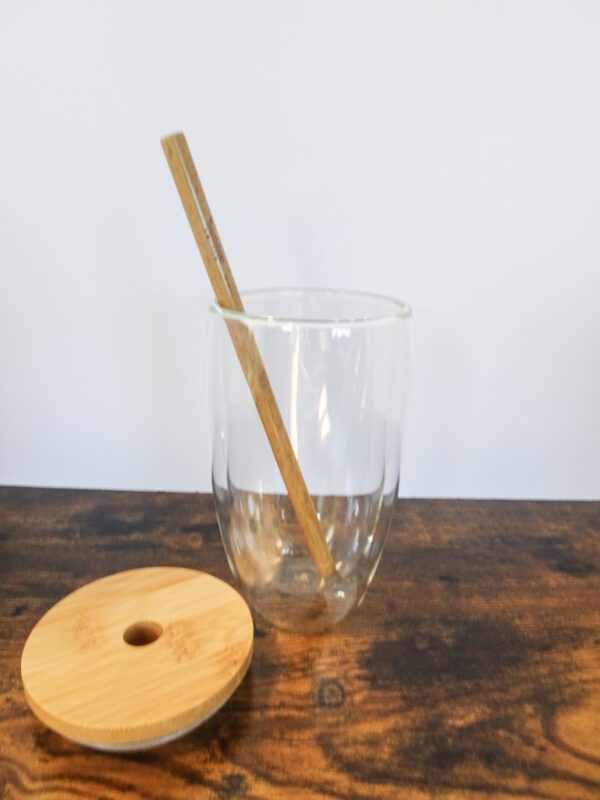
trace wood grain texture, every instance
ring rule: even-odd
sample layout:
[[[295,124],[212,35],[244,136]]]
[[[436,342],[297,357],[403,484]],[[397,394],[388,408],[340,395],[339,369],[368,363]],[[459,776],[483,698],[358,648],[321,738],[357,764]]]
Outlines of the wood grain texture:
[[[600,797],[600,504],[587,503],[400,501],[382,564],[363,605],[329,635],[306,637],[276,631],[256,620],[254,658],[248,674],[228,704],[201,728],[179,741],[143,754],[111,756],[82,749],[45,728],[28,711],[19,678],[19,659],[28,632],[40,616],[62,596],[87,581],[116,570],[167,563],[204,570],[230,581],[209,496],[0,489],[0,797],[178,800],[182,798],[372,798],[445,800],[494,798],[591,799]]]
[[[142,748],[193,727],[217,711],[239,685],[248,668],[252,654],[253,624],[249,608],[240,595],[227,583],[205,572],[179,567],[154,566],[118,572],[88,583],[59,601],[37,623],[25,643],[21,663],[21,675],[27,700],[34,713],[50,728],[77,742],[109,749]]]

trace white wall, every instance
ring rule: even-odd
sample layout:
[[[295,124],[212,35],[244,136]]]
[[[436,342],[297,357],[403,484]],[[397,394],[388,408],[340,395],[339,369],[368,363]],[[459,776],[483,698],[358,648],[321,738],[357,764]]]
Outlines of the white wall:
[[[190,2],[100,2],[4,0],[0,4],[0,483],[35,485],[197,490],[209,488],[208,423],[204,398],[204,331],[209,288],[159,146],[159,137],[174,129],[185,129],[240,286],[325,285],[374,289],[406,298],[414,308],[413,392],[405,439],[403,495],[600,498],[600,4],[591,0],[530,0],[442,2],[285,0]]]

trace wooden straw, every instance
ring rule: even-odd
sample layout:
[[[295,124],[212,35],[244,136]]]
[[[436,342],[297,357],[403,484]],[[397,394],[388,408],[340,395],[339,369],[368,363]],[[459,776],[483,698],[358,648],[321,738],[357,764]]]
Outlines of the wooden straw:
[[[254,336],[248,326],[235,320],[226,318],[229,332],[235,349],[297,518],[306,540],[307,546],[320,576],[325,579],[335,572],[334,562],[322,532],[314,505],[305,482],[287,432]],[[184,135],[179,132],[162,138],[161,143],[181,200],[219,305],[223,308],[244,313],[244,308],[225,254]]]

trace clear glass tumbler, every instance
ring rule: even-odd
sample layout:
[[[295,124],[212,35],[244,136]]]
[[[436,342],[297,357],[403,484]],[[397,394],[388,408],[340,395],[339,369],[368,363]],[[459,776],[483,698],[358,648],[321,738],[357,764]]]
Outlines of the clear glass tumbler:
[[[308,632],[323,631],[345,617],[363,598],[377,568],[391,522],[399,487],[401,427],[406,386],[409,306],[402,301],[367,293],[313,289],[275,289],[243,293],[244,313],[226,310],[214,303],[211,307],[211,377],[214,423],[212,481],[219,527],[229,563],[252,607],[277,627]],[[294,451],[315,506],[318,520],[337,569],[331,577],[321,579],[310,555],[231,340],[231,326],[244,326],[256,341]]]

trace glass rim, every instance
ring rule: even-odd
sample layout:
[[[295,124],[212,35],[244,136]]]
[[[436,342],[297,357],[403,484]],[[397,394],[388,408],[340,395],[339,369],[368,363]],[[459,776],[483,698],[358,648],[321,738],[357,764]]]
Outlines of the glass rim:
[[[350,317],[308,318],[261,314],[244,311],[239,311],[223,307],[215,299],[209,306],[209,311],[225,319],[237,320],[241,322],[274,326],[330,327],[334,325],[342,325],[346,327],[358,327],[409,319],[412,315],[412,310],[409,304],[404,301],[385,294],[359,290],[312,287],[271,287],[262,289],[253,289],[240,292],[241,298],[259,294],[283,294],[308,293],[360,297],[385,301],[394,308],[389,312],[357,317]]]

